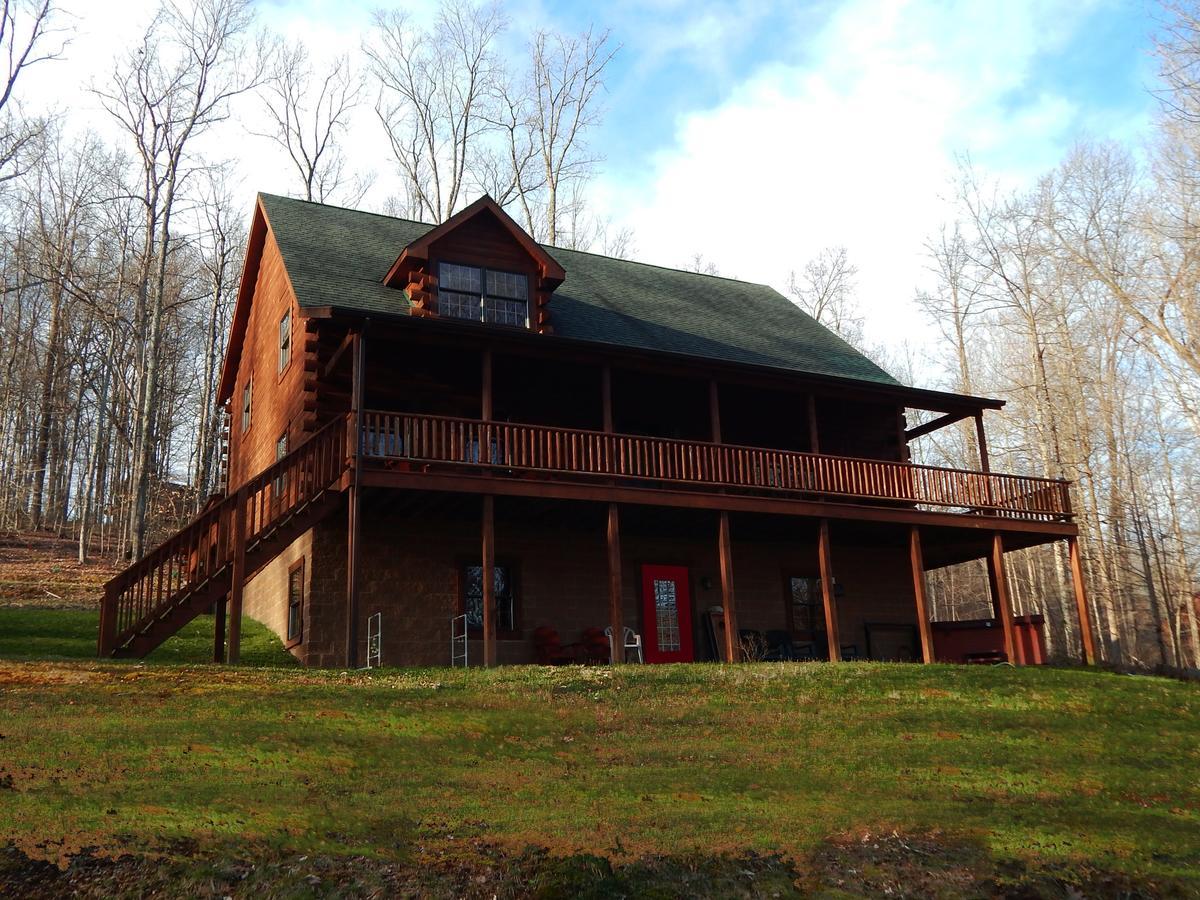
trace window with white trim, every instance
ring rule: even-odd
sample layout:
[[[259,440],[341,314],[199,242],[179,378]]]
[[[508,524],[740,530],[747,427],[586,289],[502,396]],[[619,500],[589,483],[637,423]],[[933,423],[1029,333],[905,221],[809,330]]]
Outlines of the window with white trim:
[[[243,389],[242,404],[242,431],[244,432],[248,430],[251,424],[252,406],[253,380],[251,376],[247,381]]]
[[[279,350],[278,371],[282,373],[290,361],[292,338],[292,317],[290,307],[284,314],[279,323]]]
[[[438,295],[438,312],[442,316],[524,328],[529,326],[529,294],[528,277],[524,274],[442,262],[439,266]]]

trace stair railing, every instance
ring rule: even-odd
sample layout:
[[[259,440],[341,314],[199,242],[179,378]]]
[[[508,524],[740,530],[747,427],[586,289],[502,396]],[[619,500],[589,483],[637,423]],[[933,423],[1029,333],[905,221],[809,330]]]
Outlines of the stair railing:
[[[330,487],[347,470],[347,418],[340,415],[262,472],[245,481],[238,489],[207,509],[106,584],[102,602],[98,654],[108,656],[229,566],[237,551],[234,539],[240,515],[244,547],[252,546],[324,490]]]

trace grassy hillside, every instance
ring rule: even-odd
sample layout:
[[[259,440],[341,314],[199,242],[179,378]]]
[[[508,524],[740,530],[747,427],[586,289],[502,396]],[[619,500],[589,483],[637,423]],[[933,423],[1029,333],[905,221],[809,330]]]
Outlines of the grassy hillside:
[[[1200,894],[1200,692],[1195,685],[1092,671],[866,664],[781,664],[383,672],[369,674],[275,669],[0,662],[0,837],[15,848],[0,856],[0,883],[58,884],[28,859],[65,860],[92,846],[76,867],[101,874],[102,894],[188,883],[198,893],[333,893],[427,893],[451,895],[786,895],[798,889],[836,894],[1052,895]],[[100,863],[95,856],[130,854],[121,862]]]

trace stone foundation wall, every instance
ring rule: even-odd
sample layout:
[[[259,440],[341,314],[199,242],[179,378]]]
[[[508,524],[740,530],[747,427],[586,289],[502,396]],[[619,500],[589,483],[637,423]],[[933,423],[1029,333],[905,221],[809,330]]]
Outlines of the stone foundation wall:
[[[313,530],[309,530],[295,540],[280,554],[246,582],[243,593],[243,614],[265,624],[287,644],[287,590],[289,569],[300,559],[305,559],[304,581],[306,599],[310,592],[309,587],[312,567],[310,563],[313,544]],[[290,651],[299,658],[304,659],[303,649],[294,646]]]
[[[365,659],[368,616],[382,613],[382,662],[388,666],[448,665],[451,618],[460,611],[460,579],[465,566],[480,560],[478,519],[408,518],[388,514],[385,507],[364,510],[362,525],[359,643],[360,665]],[[557,630],[564,642],[576,641],[585,627],[607,625],[606,547],[604,529],[583,523],[571,529],[496,523],[496,564],[510,567],[516,584],[519,629],[498,639],[498,659],[505,664],[534,660],[532,631],[545,624]],[[834,532],[832,560],[840,591],[838,600],[841,641],[867,655],[866,623],[916,625],[915,606],[906,548],[841,544]],[[345,661],[346,520],[336,512],[312,530],[305,545],[307,590],[304,614],[304,642],[293,651],[308,665],[341,666]],[[697,659],[712,658],[702,612],[721,603],[715,520],[711,539],[622,533],[624,616],[627,625],[642,632],[641,565],[647,564],[683,565],[689,570],[693,613],[693,642]],[[786,575],[817,576],[815,544],[738,540],[735,526],[733,546],[734,579],[739,627],[763,631],[786,628]],[[263,580],[275,587],[278,611],[286,610],[286,564],[279,565],[284,577]],[[471,662],[482,659],[482,642],[470,641]],[[286,620],[251,612],[270,624]]]

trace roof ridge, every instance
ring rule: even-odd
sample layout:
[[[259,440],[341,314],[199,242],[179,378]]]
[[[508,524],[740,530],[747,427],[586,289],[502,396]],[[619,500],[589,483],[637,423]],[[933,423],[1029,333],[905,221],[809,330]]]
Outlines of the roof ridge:
[[[538,241],[538,245],[550,253],[561,252],[584,255],[607,260],[666,271],[717,279],[730,282],[757,286],[775,290],[765,283],[712,273],[702,272],[605,254],[592,251],[558,246]],[[260,191],[259,196],[331,209],[335,209],[431,228],[437,227],[437,225],[413,219],[351,207]]]
[[[568,248],[560,248],[553,245],[543,245],[549,250],[578,254],[661,270],[716,279],[741,284],[763,287],[774,290],[771,286],[761,282],[747,280],[724,275],[685,269],[621,257],[612,256],[595,252]]]
[[[337,204],[327,203],[263,191],[258,191],[258,196],[298,203],[324,208],[351,212],[411,224],[429,228],[437,227],[434,224],[412,219]]]

